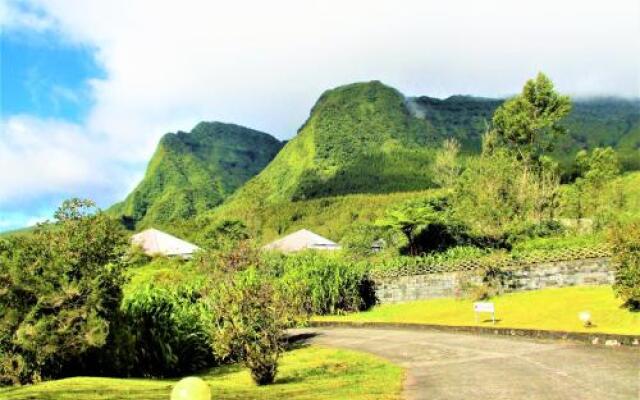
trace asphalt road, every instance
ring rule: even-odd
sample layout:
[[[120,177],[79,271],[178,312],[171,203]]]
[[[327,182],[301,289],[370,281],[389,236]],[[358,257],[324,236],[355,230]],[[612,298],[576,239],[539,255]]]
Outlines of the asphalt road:
[[[636,349],[608,348],[572,343],[532,340],[528,339],[394,329],[348,328],[310,328],[297,330],[293,333],[314,334],[308,341],[314,344],[351,349],[376,354],[406,368],[407,376],[404,387],[404,397],[409,400],[418,399],[440,400],[471,399],[477,400],[486,399],[603,400],[640,400],[640,352]]]

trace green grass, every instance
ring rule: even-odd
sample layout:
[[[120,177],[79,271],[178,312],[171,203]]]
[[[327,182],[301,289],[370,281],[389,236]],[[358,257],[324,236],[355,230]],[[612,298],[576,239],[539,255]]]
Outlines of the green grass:
[[[283,356],[275,384],[261,387],[256,386],[251,380],[248,371],[235,365],[226,367],[215,368],[199,376],[211,386],[213,399],[330,399],[399,399],[404,372],[401,368],[371,355],[349,351],[312,346],[291,351]],[[0,389],[0,397],[4,400],[32,399],[36,400],[105,400],[110,399],[167,400],[176,380],[126,379],[90,377],[74,377],[29,386]]]
[[[557,288],[508,294],[491,299],[495,304],[498,327],[584,332],[595,332],[625,334],[640,334],[640,312],[631,312],[621,307],[621,300],[616,298],[610,286],[583,286],[579,287]],[[471,300],[461,300],[450,298],[427,300],[377,306],[368,311],[340,316],[330,316],[316,317],[315,320],[332,321],[415,323],[461,326],[493,326],[488,314],[484,314],[479,323],[475,323]],[[595,326],[586,329],[577,318],[580,311],[590,311]]]

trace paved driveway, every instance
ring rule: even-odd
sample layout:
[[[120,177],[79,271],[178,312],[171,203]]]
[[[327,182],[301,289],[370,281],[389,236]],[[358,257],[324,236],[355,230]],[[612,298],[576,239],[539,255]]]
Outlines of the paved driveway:
[[[408,369],[408,375],[405,384],[405,399],[444,399],[500,399],[591,400],[640,399],[640,351],[636,350],[595,347],[581,344],[549,342],[488,336],[394,329],[348,328],[308,328],[294,333],[316,333],[309,341],[316,344],[353,349],[379,355]]]

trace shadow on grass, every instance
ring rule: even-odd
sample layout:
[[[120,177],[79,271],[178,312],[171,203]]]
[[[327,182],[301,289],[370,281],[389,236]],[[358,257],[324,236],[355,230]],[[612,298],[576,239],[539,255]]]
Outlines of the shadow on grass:
[[[309,346],[309,340],[317,336],[317,333],[302,333],[290,335],[286,336],[285,341],[285,346],[286,350],[292,350],[297,349],[304,348]]]
[[[629,299],[620,305],[620,308],[628,311],[634,313],[640,312],[640,301],[632,299]]]

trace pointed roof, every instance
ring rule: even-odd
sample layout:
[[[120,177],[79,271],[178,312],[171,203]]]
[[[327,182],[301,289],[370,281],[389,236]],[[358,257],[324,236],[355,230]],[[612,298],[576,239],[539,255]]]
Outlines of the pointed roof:
[[[147,229],[131,237],[131,243],[141,246],[145,253],[149,255],[182,256],[189,256],[199,249],[197,246],[164,232],[154,229]]]
[[[328,250],[336,250],[340,249],[340,245],[330,240],[305,229],[302,229],[264,246],[263,249],[268,250],[278,250],[284,252],[294,252],[307,249]]]

